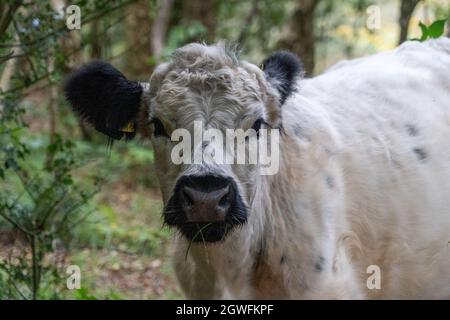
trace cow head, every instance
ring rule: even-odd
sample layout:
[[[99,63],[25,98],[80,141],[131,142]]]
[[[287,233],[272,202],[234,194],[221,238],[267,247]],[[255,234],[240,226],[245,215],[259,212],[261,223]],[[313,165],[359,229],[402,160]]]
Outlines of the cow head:
[[[110,65],[103,62],[94,62],[83,67],[69,76],[65,88],[66,97],[76,112],[95,126],[97,130],[114,139],[120,139],[123,135],[131,139],[138,127],[149,128],[156,159],[156,170],[159,178],[165,206],[164,219],[168,225],[176,227],[190,240],[210,242],[220,241],[237,226],[246,222],[258,186],[260,165],[246,161],[238,164],[237,141],[233,147],[224,145],[225,139],[216,138],[221,134],[225,138],[230,129],[245,132],[245,153],[250,143],[269,138],[270,132],[264,136],[259,133],[264,129],[276,129],[281,127],[281,108],[286,99],[295,88],[295,79],[301,72],[300,62],[293,55],[285,52],[275,53],[263,63],[263,70],[252,64],[239,60],[236,50],[220,43],[216,45],[189,44],[175,51],[170,61],[159,66],[151,76],[149,84],[130,81]],[[172,139],[192,137],[187,149],[173,149],[180,144]],[[232,161],[221,162],[215,160],[219,149],[223,159],[231,153]],[[195,141],[199,131],[214,133],[207,138],[203,135]],[[174,161],[174,154],[179,158],[193,160],[181,162]],[[197,154],[201,155],[200,161],[194,161]],[[145,121],[139,121],[140,116],[144,115]]]

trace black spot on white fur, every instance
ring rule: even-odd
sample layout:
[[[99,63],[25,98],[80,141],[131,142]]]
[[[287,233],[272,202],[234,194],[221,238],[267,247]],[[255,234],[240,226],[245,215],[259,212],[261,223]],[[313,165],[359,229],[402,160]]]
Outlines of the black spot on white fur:
[[[119,130],[124,127],[131,121],[135,121],[138,115],[143,90],[140,84],[136,81],[130,81],[123,74],[108,63],[101,61],[94,61],[84,66],[70,74],[66,80],[64,90],[66,98],[76,113],[82,118],[93,125],[99,131],[114,139],[120,139],[124,134],[129,138],[135,135],[133,133],[125,133]]]
[[[279,51],[269,56],[263,63],[263,70],[268,81],[279,93],[280,97],[280,105],[285,104],[284,103],[291,93],[295,91],[295,83],[298,77],[303,76],[303,69],[302,64],[298,58],[292,53],[285,51]]]
[[[334,183],[335,185],[333,177],[329,176],[327,176],[326,179],[326,183],[329,188],[332,189],[334,188]]]
[[[325,258],[321,256],[319,256],[317,261],[316,262],[314,266],[314,268],[316,272],[320,272],[323,271],[324,266],[325,262]]]
[[[422,160],[422,162],[426,160],[428,156],[426,152],[426,151],[421,148],[414,148],[413,151],[416,155],[421,162]]]
[[[419,132],[416,126],[415,126],[411,124],[407,124],[406,127],[407,131],[410,136],[418,136]]]
[[[297,123],[297,125],[296,123],[293,127],[294,134],[298,137],[302,137],[302,129],[301,125]]]

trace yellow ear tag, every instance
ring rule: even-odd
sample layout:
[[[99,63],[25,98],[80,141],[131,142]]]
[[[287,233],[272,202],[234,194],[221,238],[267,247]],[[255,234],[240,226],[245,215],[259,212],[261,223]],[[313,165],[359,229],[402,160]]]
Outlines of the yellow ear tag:
[[[121,128],[120,132],[125,132],[130,133],[135,132],[134,124],[133,122],[129,122],[125,127]]]

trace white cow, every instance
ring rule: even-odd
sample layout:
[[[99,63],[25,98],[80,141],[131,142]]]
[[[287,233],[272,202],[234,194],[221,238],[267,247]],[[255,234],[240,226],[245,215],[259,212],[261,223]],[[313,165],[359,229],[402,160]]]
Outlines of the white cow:
[[[150,81],[150,86],[127,80],[108,64],[92,64],[75,73],[67,82],[66,94],[74,109],[110,137],[121,138],[121,127],[131,121],[136,125],[139,111],[150,119],[157,168],[166,207],[164,217],[167,224],[181,231],[175,235],[175,269],[184,292],[190,298],[296,298],[317,299],[416,298],[450,298],[450,38],[424,42],[408,42],[393,51],[338,64],[323,74],[311,79],[302,79],[298,62],[289,53],[277,53],[265,61],[263,70],[240,59],[222,44],[211,46],[192,44],[176,50],[171,60],[157,68]],[[201,121],[205,128],[237,128],[258,130],[262,127],[282,128],[279,171],[276,175],[260,176],[258,165],[172,164],[170,156],[174,143],[169,137],[175,129],[185,128],[192,133],[194,120]],[[202,148],[207,154],[212,146],[203,143]]]

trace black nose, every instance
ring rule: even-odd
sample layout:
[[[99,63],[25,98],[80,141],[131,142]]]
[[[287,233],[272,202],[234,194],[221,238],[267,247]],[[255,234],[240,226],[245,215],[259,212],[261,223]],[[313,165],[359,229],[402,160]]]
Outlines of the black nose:
[[[205,222],[222,222],[224,221],[234,199],[235,191],[233,186],[228,178],[219,176],[213,176],[208,175],[204,176],[187,176],[180,178],[177,190],[181,208],[185,215],[186,222],[194,222],[198,223]]]
[[[184,175],[179,178],[175,186],[173,194],[166,204],[164,211],[164,217],[165,223],[170,226],[176,226],[185,237],[193,241],[215,242],[223,240],[236,226],[244,224],[247,220],[247,208],[240,195],[236,182],[230,177],[215,175]]]

